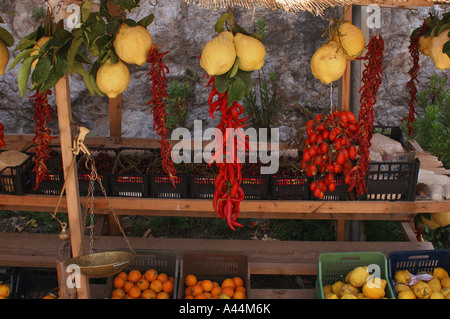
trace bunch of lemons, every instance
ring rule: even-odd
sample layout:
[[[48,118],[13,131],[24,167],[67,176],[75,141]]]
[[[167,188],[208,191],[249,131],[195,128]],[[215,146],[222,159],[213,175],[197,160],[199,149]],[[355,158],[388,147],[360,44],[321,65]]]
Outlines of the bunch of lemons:
[[[242,278],[238,276],[231,278],[226,278],[221,282],[213,281],[208,279],[200,280],[193,274],[189,274],[184,277],[185,288],[184,293],[184,299],[247,299],[247,292]]]
[[[163,272],[158,273],[156,269],[149,269],[142,273],[138,270],[134,269],[127,272],[123,271],[116,275],[113,280],[113,289],[110,298],[113,299],[172,299],[174,291],[175,279],[173,276],[169,276]]]
[[[0,299],[8,299],[10,295],[11,292],[10,287],[8,284],[0,284]]]
[[[407,270],[399,270],[395,272],[394,277],[395,284],[393,289],[396,291],[398,299],[450,299],[450,280],[449,273],[443,267],[436,267],[428,274],[432,276],[432,279],[425,281],[426,280],[421,280],[411,285],[411,273]]]
[[[367,266],[358,266],[347,273],[344,280],[338,280],[332,284],[322,286],[325,299],[385,299],[387,282],[385,279],[377,278],[369,278],[370,276]]]
[[[353,61],[363,53],[366,45],[366,41],[363,32],[357,27],[350,22],[345,21],[339,25],[330,40],[319,48],[313,55],[311,59],[311,70],[314,76],[324,84],[329,84],[337,80],[342,77],[346,69],[347,61]]]

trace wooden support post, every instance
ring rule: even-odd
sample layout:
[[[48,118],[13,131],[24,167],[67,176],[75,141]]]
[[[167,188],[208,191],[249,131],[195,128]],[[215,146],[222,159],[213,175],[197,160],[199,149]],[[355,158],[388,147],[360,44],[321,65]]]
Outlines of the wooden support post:
[[[109,112],[110,132],[110,136],[113,137],[121,137],[121,133],[122,129],[121,130],[122,114],[122,94],[120,94],[115,98],[109,98]]]
[[[83,230],[83,222],[80,202],[78,182],[76,165],[71,166],[72,159],[74,155],[71,149],[73,147],[72,140],[73,142],[71,125],[72,121],[69,82],[67,73],[56,83],[55,88],[56,101],[60,136],[61,152],[64,172],[64,176],[67,176],[65,193],[66,193],[67,208],[71,241],[72,249],[72,255],[75,257],[79,255],[83,237],[82,228]],[[80,288],[77,289],[77,294],[79,299],[89,299],[89,284],[88,279],[84,276],[80,276]]]

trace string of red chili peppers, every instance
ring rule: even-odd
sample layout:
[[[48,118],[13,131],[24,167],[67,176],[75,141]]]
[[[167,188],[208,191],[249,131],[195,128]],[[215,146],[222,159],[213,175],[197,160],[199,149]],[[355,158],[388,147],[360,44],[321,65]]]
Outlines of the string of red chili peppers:
[[[151,106],[151,112],[153,115],[153,128],[161,138],[160,145],[162,161],[162,169],[169,175],[174,187],[176,188],[174,178],[177,173],[171,158],[171,143],[167,140],[168,132],[165,124],[168,114],[165,107],[164,100],[168,97],[167,88],[167,81],[166,72],[168,73],[169,69],[163,62],[163,57],[169,52],[159,52],[157,45],[153,45],[148,55],[147,62],[151,64],[151,69],[149,73],[152,84],[151,90],[152,98],[147,104]]]
[[[357,155],[359,156],[357,164],[346,174],[345,181],[349,186],[349,191],[355,188],[358,197],[365,192],[367,192],[365,178],[368,174],[370,161],[370,153],[369,149],[371,145],[371,140],[373,135],[374,125],[374,114],[373,107],[376,102],[376,95],[381,84],[383,75],[382,71],[384,70],[383,63],[384,41],[382,37],[378,35],[374,35],[370,40],[367,46],[367,51],[365,56],[358,59],[366,61],[364,70],[362,76],[362,85],[359,91],[361,104],[359,114],[357,131],[354,137],[355,142],[358,146]]]
[[[423,25],[419,28],[413,31],[410,37],[410,43],[408,49],[413,60],[413,65],[408,72],[411,77],[406,86],[409,90],[410,95],[410,99],[408,104],[409,108],[409,112],[408,116],[403,119],[407,121],[408,135],[412,136],[413,132],[412,124],[415,120],[415,103],[417,91],[416,82],[418,83],[417,74],[420,68],[419,61],[419,51],[418,47],[419,39],[429,28],[425,21],[424,21]]]
[[[54,137],[51,136],[51,131],[47,124],[52,120],[53,114],[53,110],[51,106],[48,102],[48,96],[52,94],[51,90],[40,93],[38,91],[30,97],[34,104],[34,116],[33,120],[35,121],[35,136],[33,140],[33,145],[35,145],[35,166],[33,170],[36,174],[36,185],[35,189],[38,187],[40,182],[47,176],[47,167],[46,163],[50,156],[50,147],[49,149],[50,142]]]
[[[4,134],[4,125],[3,127],[2,123],[0,123],[0,147],[1,149],[4,145],[5,147]]]
[[[243,200],[245,195],[241,186],[242,180],[242,165],[238,155],[239,152],[244,152],[249,149],[248,137],[244,135],[240,129],[246,126],[245,122],[249,117],[239,119],[239,117],[243,112],[243,106],[234,101],[229,107],[227,92],[219,93],[216,89],[213,76],[210,76],[207,87],[211,85],[211,92],[208,99],[210,116],[215,119],[214,112],[221,112],[221,119],[216,129],[222,133],[222,143],[215,143],[220,147],[212,157],[209,164],[215,162],[219,168],[219,172],[215,180],[215,191],[213,195],[213,207],[218,217],[226,221],[229,227],[233,230],[237,227],[243,227],[237,221],[240,211],[240,204]]]

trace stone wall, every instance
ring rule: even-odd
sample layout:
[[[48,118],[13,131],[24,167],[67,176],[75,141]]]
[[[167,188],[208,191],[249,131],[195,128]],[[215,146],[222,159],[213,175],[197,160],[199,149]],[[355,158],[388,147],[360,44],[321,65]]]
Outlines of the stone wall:
[[[331,18],[339,14],[339,8],[327,9],[323,17],[316,17],[306,12],[295,14],[258,8],[254,11],[237,8],[236,13],[237,21],[248,30],[252,29],[256,20],[261,17],[267,22],[265,46],[267,51],[265,66],[260,74],[265,75],[274,70],[279,76],[279,86],[285,97],[279,108],[278,116],[281,140],[287,141],[295,133],[294,127],[301,127],[305,120],[297,110],[300,105],[315,113],[329,109],[331,103],[338,104],[337,81],[330,96],[330,88],[314,78],[310,70],[310,59],[314,52],[327,39],[321,37]],[[204,45],[215,35],[214,24],[222,12],[215,12],[179,1],[158,0],[156,8],[147,1],[141,1],[142,6],[129,16],[137,20],[152,12],[156,18],[148,29],[162,51],[169,51],[164,60],[170,69],[169,81],[186,80],[186,72],[193,72],[197,79],[192,85],[192,93],[189,99],[187,128],[192,129],[194,120],[203,120],[203,128],[216,126],[216,122],[209,117],[207,99],[209,88],[205,88],[207,74],[199,67],[199,56]],[[413,29],[420,25],[431,9],[421,8],[417,10],[382,9],[380,33],[386,42],[385,63],[386,69],[375,110],[377,123],[387,125],[399,125],[401,119],[407,115],[409,97],[405,86],[409,78],[408,71],[412,63],[408,51],[409,35]],[[122,135],[128,137],[157,137],[152,128],[152,117],[146,104],[150,99],[150,83],[148,75],[148,65],[130,67],[132,77],[130,85],[123,95]],[[20,65],[0,76],[0,121],[5,125],[5,133],[34,134],[33,109],[29,96],[21,98],[17,86],[17,75]],[[109,136],[108,102],[106,97],[91,96],[78,75],[70,78],[71,101],[74,121],[90,129],[91,135]],[[1,1],[0,14],[6,22],[2,25],[14,35],[17,44],[20,38],[34,30],[40,22],[39,11],[42,1],[36,0]],[[431,74],[436,71],[430,59],[421,56],[420,84],[424,85]],[[353,84],[352,110],[358,110],[358,79]],[[54,134],[59,133],[55,115],[51,127]],[[449,78],[449,70],[437,72]],[[11,62],[17,53],[11,51]],[[53,95],[49,102],[55,104]]]

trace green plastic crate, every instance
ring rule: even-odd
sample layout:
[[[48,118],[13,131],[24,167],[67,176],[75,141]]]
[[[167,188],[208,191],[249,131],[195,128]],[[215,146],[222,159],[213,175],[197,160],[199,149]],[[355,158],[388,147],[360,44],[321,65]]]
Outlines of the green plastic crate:
[[[318,265],[318,275],[316,280],[315,299],[324,299],[323,288],[324,285],[332,284],[339,280],[343,281],[347,273],[358,266],[367,266],[371,264],[375,264],[379,266],[381,279],[385,279],[387,281],[385,298],[394,298],[394,294],[391,286],[389,282],[387,259],[383,253],[379,252],[344,252],[340,253],[324,253],[319,256]]]

